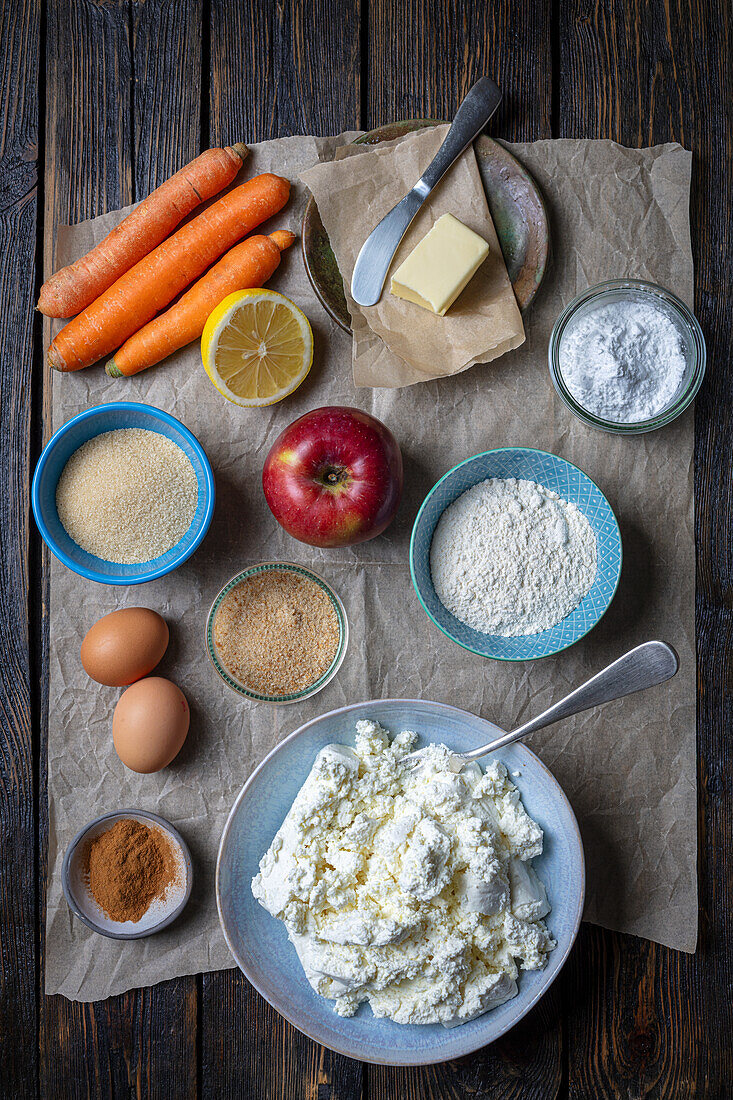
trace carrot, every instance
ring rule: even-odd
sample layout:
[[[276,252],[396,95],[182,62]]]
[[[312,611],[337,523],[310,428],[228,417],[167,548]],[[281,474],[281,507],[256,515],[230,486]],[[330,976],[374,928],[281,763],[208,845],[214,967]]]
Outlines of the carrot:
[[[110,377],[132,376],[154,365],[175,351],[201,336],[207,319],[215,307],[228,295],[240,289],[260,287],[269,279],[280,263],[280,252],[291,245],[296,238],[291,232],[277,231],[270,236],[258,235],[250,237],[233,248],[199,280],[172,306],[134,334],[106,365],[106,372]]]
[[[61,330],[48,348],[48,361],[53,368],[65,372],[79,370],[94,363],[117,348],[151,319],[227,250],[259,224],[277,213],[287,203],[290,187],[289,180],[267,173],[253,178],[225,195],[180,229],[122,276],[84,311]]]
[[[233,180],[249,152],[244,144],[236,144],[231,147],[209,149],[167,180],[144,200],[96,246],[74,263],[59,270],[42,285],[37,308],[48,317],[66,318],[78,314],[169,235],[196,206],[217,194]]]

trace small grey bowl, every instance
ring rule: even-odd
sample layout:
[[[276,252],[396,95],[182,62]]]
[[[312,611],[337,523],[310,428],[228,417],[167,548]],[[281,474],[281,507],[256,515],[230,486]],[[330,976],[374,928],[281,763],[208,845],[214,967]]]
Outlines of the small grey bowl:
[[[62,868],[62,887],[68,904],[73,913],[90,929],[109,938],[125,940],[142,938],[159,931],[171,924],[182,912],[190,897],[193,880],[193,870],[190,852],[184,840],[170,822],[155,814],[138,809],[124,809],[105,814],[95,819],[77,833],[66,852]],[[139,921],[113,921],[103,913],[91,893],[85,879],[83,868],[84,841],[92,841],[121,819],[132,819],[146,825],[156,826],[168,837],[179,862],[179,883],[172,883],[163,899],[154,900]]]

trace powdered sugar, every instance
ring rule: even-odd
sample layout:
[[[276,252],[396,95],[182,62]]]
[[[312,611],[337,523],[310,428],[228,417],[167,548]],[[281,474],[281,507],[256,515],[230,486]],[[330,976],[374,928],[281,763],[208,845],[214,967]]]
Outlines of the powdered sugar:
[[[655,303],[628,299],[607,303],[588,310],[569,323],[560,342],[559,355],[562,377],[572,396],[587,411],[609,422],[633,424],[650,419],[669,406],[681,388],[686,366],[685,352],[678,327],[663,307]]]
[[[596,571],[596,539],[588,520],[577,507],[536,482],[513,479],[488,479],[466,491],[444,511],[434,533],[430,553],[431,574],[438,598],[455,617],[480,632],[508,637],[536,634],[564,619],[576,607],[592,585]]]

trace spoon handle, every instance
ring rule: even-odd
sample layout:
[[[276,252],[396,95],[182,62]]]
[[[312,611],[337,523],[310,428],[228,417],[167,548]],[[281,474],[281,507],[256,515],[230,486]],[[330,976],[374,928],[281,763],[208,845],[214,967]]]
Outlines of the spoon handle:
[[[459,755],[461,762],[475,759],[521,739],[530,734],[563,719],[602,704],[659,684],[673,677],[679,669],[679,658],[672,647],[662,641],[649,641],[631,650],[536,717],[513,731],[505,734],[485,746]]]

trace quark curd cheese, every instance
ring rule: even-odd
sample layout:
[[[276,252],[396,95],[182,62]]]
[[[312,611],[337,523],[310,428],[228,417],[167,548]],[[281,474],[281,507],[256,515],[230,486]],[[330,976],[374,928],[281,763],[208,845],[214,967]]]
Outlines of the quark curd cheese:
[[[527,814],[503,764],[494,762],[483,772],[477,763],[468,763],[458,775],[449,769],[450,753],[445,745],[432,744],[421,751],[418,765],[403,760],[417,741],[417,733],[405,730],[392,739],[377,722],[357,721],[355,748],[334,744],[323,748],[252,881],[253,895],[271,914],[284,922],[308,980],[316,992],[335,1001],[336,1012],[349,1017],[367,1000],[375,1016],[388,1017],[400,1023],[460,1025],[517,995],[518,968],[541,970],[555,944],[542,919],[550,911],[545,890],[529,862],[542,851],[543,831]]]

